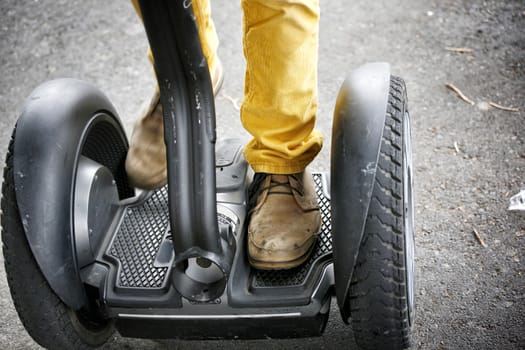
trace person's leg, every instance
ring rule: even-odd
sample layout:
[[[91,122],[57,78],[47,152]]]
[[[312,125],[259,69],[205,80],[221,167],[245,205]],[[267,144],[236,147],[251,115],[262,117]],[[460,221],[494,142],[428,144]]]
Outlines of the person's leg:
[[[246,59],[245,94],[241,110],[241,119],[245,128],[254,137],[245,148],[245,158],[257,174],[251,192],[252,210],[248,232],[248,251],[251,264],[258,268],[269,269],[295,267],[308,258],[320,227],[320,216],[312,177],[305,169],[322,147],[322,136],[314,127],[317,108],[317,72],[319,7],[318,0],[240,0],[244,12],[243,35],[244,52]]]
[[[319,151],[322,143],[322,135],[314,129],[317,106],[317,83],[318,31],[319,11],[318,0],[241,0],[244,13],[244,35],[243,42],[246,61],[245,93],[241,111],[241,118],[245,129],[253,135],[253,139],[245,149],[245,157],[255,171],[277,174],[289,174],[303,171]]]
[[[163,186],[167,180],[166,153],[164,138],[163,117],[158,88],[149,106],[135,124],[130,143],[130,147],[126,160],[126,170],[132,184],[137,187],[145,189],[153,189]],[[193,0],[192,5],[196,20],[203,53],[207,60],[212,81],[214,93],[218,91],[222,82],[223,73],[221,64],[217,56],[218,40],[214,24],[211,18],[211,10],[209,0]],[[138,15],[143,18],[138,4],[138,0],[131,0]],[[148,55],[153,65],[153,58],[149,49]]]

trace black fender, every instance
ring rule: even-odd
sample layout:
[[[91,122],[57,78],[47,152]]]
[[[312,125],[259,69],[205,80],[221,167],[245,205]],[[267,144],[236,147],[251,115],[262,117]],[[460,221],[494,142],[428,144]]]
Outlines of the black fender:
[[[363,234],[374,182],[386,115],[390,82],[390,66],[386,63],[371,63],[362,66],[348,76],[340,89],[335,108],[332,135],[331,164],[331,197],[334,269],[336,296],[344,320],[348,319],[347,302],[350,285]]]
[[[124,157],[127,150],[127,140],[114,108],[107,98],[91,84],[73,79],[60,79],[44,83],[36,88],[27,99],[17,123],[15,131],[13,167],[16,199],[22,223],[29,246],[41,271],[52,289],[65,304],[76,310],[86,305],[87,297],[80,277],[75,248],[73,213],[76,170],[82,148],[88,131],[94,120],[106,119],[120,139],[124,149]],[[116,172],[123,172],[123,162],[121,166],[112,166]],[[104,143],[105,137],[101,137],[99,142]],[[31,288],[30,280],[27,288]]]

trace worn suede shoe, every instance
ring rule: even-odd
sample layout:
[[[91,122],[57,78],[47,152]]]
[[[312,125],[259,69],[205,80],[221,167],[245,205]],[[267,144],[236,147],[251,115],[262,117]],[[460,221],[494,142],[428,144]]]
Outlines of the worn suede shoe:
[[[166,149],[164,141],[163,113],[158,90],[153,97],[150,104],[144,113],[142,117],[138,119],[134,126],[130,143],[130,147],[126,158],[125,165],[128,176],[132,185],[136,187],[148,190],[159,188],[166,184],[167,177]],[[223,81],[224,74],[221,62],[217,58],[212,77],[213,92],[216,95],[220,89]]]
[[[251,188],[250,193],[252,206],[248,231],[248,256],[250,264],[255,268],[267,270],[293,268],[305,262],[313,250],[315,241],[321,227],[321,219],[312,175],[306,171],[302,173],[289,175],[279,175],[256,173]]]

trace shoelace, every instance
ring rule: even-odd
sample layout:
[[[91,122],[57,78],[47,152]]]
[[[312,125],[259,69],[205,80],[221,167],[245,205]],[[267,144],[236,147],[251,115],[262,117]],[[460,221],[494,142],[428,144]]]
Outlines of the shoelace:
[[[269,191],[268,195],[273,194],[279,194],[292,195],[294,190],[296,192],[301,196],[305,195],[304,194],[304,190],[300,189],[292,186],[292,185],[289,180],[286,182],[280,182],[276,180],[272,177],[271,181],[269,186],[263,188],[259,191],[261,192],[267,189],[269,190]],[[277,187],[284,187],[290,189],[290,191],[282,192],[284,191],[271,191],[272,189]],[[291,177],[299,183],[300,183],[296,176],[294,175],[286,175],[290,177]]]
[[[272,174],[264,173],[256,173],[254,176],[253,181],[248,190],[249,201],[248,203],[250,213],[257,204],[257,200],[260,194],[265,190],[269,190],[268,195],[273,194],[279,194],[292,195],[294,190],[296,192],[301,196],[304,196],[304,192],[302,184],[299,180],[296,175],[292,174],[287,176],[291,177],[298,182],[301,188],[297,188],[292,185],[289,180],[286,182],[282,182],[278,181],[273,178],[268,186],[264,187],[263,188],[262,184],[265,180],[267,176],[272,176]],[[284,187],[289,189],[289,191],[270,191],[278,187]]]

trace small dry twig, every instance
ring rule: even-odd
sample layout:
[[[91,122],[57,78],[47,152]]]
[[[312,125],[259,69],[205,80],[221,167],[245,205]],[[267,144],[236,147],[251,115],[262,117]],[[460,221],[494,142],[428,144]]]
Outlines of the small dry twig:
[[[489,105],[497,109],[503,110],[506,111],[515,112],[519,112],[519,110],[518,108],[510,107],[503,106],[493,102],[489,102]]]
[[[448,47],[444,48],[448,51],[450,51],[460,53],[470,53],[474,51],[473,49],[465,47]]]
[[[475,237],[481,245],[485,248],[487,247],[486,243],[484,241],[480,236],[476,229],[474,227],[473,232],[473,233]]]
[[[236,110],[239,111],[240,109],[239,102],[238,104],[238,99],[232,97],[226,94],[223,94],[224,98],[231,102]]]
[[[474,102],[467,97],[454,85],[450,83],[448,83],[447,82],[446,87],[453,91],[464,101],[472,105],[474,105]]]
[[[458,152],[458,154],[461,153],[457,142],[458,141],[454,141],[454,148],[457,154]]]

